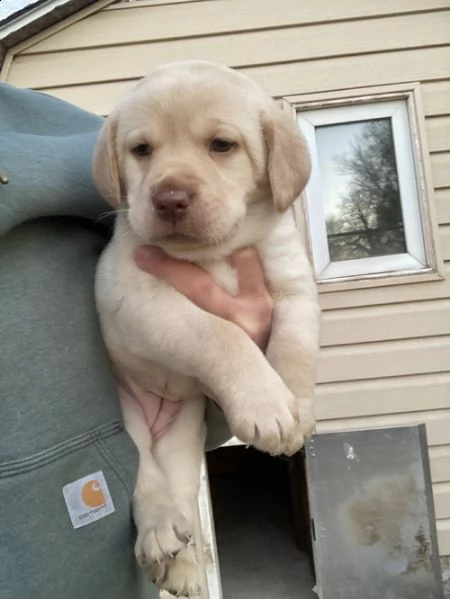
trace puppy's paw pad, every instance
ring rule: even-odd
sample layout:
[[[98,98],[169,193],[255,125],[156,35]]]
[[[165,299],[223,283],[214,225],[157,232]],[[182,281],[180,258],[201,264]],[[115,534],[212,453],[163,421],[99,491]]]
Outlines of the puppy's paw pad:
[[[135,550],[136,559],[142,567],[149,566],[156,562],[162,562],[175,556],[187,546],[192,537],[192,527],[184,516],[174,507],[162,506],[152,510],[144,526],[139,526]]]
[[[153,564],[150,570],[152,578],[159,588],[168,592],[172,596],[193,599],[200,599],[201,593],[201,583],[199,566],[196,560],[195,551],[195,546],[191,544],[183,550],[174,558],[158,564]]]
[[[266,406],[256,405],[253,410],[245,406],[241,413],[229,416],[230,427],[233,433],[242,441],[272,455],[278,455],[282,454],[291,455],[300,449],[304,443],[304,437],[294,396],[284,403],[281,398],[276,398],[272,403],[268,402]]]

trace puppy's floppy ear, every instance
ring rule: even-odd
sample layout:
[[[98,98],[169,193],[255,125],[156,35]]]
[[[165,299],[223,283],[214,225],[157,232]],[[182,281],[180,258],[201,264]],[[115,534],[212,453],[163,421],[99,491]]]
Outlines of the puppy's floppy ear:
[[[123,195],[123,191],[121,183],[117,156],[116,143],[116,131],[117,127],[115,118],[111,115],[105,122],[100,132],[93,156],[93,179],[99,191],[105,200],[115,207],[119,206]]]
[[[305,140],[300,132],[294,119],[281,109],[278,105],[274,104],[273,108],[270,113],[266,113],[263,118],[263,129],[269,152],[268,157],[268,174],[271,187],[274,205],[277,211],[282,212],[286,210],[302,192],[309,178],[311,167],[310,159]]]

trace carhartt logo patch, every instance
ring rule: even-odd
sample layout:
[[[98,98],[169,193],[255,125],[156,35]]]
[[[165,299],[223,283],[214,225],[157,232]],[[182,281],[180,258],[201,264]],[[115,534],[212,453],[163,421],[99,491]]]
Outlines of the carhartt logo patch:
[[[102,471],[98,471],[68,484],[63,487],[63,494],[72,524],[74,528],[79,528],[102,518],[114,512],[115,508],[105,479]]]

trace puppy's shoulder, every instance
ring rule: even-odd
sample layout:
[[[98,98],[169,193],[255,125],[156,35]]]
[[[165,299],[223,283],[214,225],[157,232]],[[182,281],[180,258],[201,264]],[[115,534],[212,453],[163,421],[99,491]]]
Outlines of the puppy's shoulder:
[[[311,265],[308,258],[302,236],[296,225],[292,212],[288,211],[278,217],[274,225],[257,245],[257,250],[263,265],[265,273],[271,292],[275,295],[289,295],[304,292],[313,292],[315,285]]]
[[[100,258],[97,269],[96,284],[96,296],[100,309],[115,311],[125,303],[133,304],[136,308],[138,304],[158,300],[167,301],[167,296],[177,295],[169,286],[152,275],[141,270],[135,263],[133,257],[134,250],[140,245],[130,230],[117,223],[114,236]]]

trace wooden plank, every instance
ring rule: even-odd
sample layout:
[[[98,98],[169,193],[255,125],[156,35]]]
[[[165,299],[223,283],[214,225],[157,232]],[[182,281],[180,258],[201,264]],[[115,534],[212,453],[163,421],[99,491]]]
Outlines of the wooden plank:
[[[441,225],[450,224],[450,188],[445,188],[443,189],[436,190],[434,199],[436,204],[436,208],[438,221]]]
[[[443,153],[431,154],[431,165],[433,184],[435,189],[444,188],[450,187],[450,152],[441,152]]]
[[[337,345],[401,339],[406,339],[450,334],[450,300],[434,300],[417,303],[407,303],[400,305],[375,306],[364,308],[352,308],[328,312],[323,315],[323,322],[321,343],[322,347]],[[448,256],[450,259],[450,227],[447,227],[448,231]]]
[[[241,70],[261,83],[270,94],[277,96],[291,95],[343,88],[351,89],[366,85],[384,85],[418,80],[423,81],[447,78],[450,70],[450,47],[448,48],[433,48],[357,56],[298,62],[244,69]],[[98,114],[105,115],[109,113],[120,97],[134,85],[135,80],[70,86],[42,88],[48,93]],[[440,187],[450,187],[450,181],[445,185],[450,176],[444,176],[439,170],[441,159],[437,159],[438,171],[435,176]],[[9,83],[14,75],[14,63],[7,79]],[[41,71],[40,64],[36,63],[36,70]]]
[[[437,483],[433,484],[433,492],[435,509],[436,519],[443,519],[450,518],[450,482],[444,483]]]
[[[319,298],[322,310],[324,311],[350,307],[392,304],[396,304],[404,302],[420,301],[450,297],[450,265],[444,265],[443,273],[446,279],[434,281],[416,282],[408,284],[389,285],[389,281],[386,282],[386,286],[375,287],[368,289],[366,288],[334,291],[320,294]]]
[[[443,445],[450,444],[450,410],[439,410],[430,412],[420,412],[350,419],[341,419],[330,421],[318,421],[317,426],[317,432],[334,432],[346,430],[361,430],[373,428],[395,427],[422,424],[426,424],[428,442],[429,446]]]
[[[186,59],[202,58],[236,67],[252,66],[348,55],[390,51],[444,44],[448,42],[450,27],[450,11],[443,13],[435,13],[388,18],[317,25],[313,27],[280,29],[259,32],[255,31],[212,37],[200,37],[189,40],[180,40],[102,47],[66,52],[62,51],[44,54],[18,55],[15,59],[9,79],[10,83],[17,86],[37,88],[135,78],[139,78],[163,63]],[[40,69],[35,69],[38,60]]]
[[[321,350],[317,379],[319,383],[372,379],[438,372],[447,372],[450,362],[450,337],[435,337],[402,341],[391,341],[325,348]]]
[[[437,523],[437,532],[438,538],[439,552],[441,556],[450,555],[450,518],[445,520],[439,520]]]
[[[30,51],[46,52],[67,49],[94,47],[113,44],[123,44],[199,36],[229,33],[241,31],[252,31],[291,26],[387,15],[414,13],[426,13],[436,10],[449,8],[448,0],[427,0],[425,8],[422,0],[404,0],[394,3],[390,0],[379,0],[375,3],[352,0],[341,0],[337,3],[326,0],[317,0],[313,2],[298,2],[294,0],[278,0],[275,11],[272,0],[216,0],[165,6],[142,6],[130,4],[121,10],[105,10],[83,20],[36,44]]]
[[[431,472],[432,480],[435,482],[445,482],[450,481],[450,446],[438,446],[429,448],[429,452]]]
[[[445,81],[439,81],[426,83],[422,87],[422,94],[425,116],[450,115],[450,80]]]
[[[413,375],[401,377],[338,383],[321,384],[317,385],[314,403],[317,417],[321,420],[326,420],[395,414],[405,412],[445,409],[450,409],[450,372],[424,375]]]

